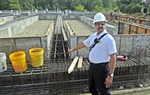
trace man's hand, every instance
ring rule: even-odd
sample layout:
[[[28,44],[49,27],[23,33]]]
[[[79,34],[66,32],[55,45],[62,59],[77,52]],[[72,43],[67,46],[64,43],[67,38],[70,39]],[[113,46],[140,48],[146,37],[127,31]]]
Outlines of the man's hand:
[[[109,76],[108,75],[105,81],[106,87],[107,88],[109,88],[111,85],[113,81],[113,77]]]
[[[68,49],[68,52],[72,52],[80,49],[84,47],[85,46],[83,42],[82,41],[79,45],[74,48],[70,49]]]
[[[75,50],[73,49],[68,49],[68,52],[73,52]]]

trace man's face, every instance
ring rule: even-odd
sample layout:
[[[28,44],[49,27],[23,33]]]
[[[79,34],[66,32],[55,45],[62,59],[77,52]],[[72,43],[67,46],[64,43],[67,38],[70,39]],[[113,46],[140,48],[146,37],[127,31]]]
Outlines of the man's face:
[[[101,21],[99,22],[95,22],[94,24],[96,29],[98,33],[102,33],[100,32],[104,31],[105,27],[105,21]]]

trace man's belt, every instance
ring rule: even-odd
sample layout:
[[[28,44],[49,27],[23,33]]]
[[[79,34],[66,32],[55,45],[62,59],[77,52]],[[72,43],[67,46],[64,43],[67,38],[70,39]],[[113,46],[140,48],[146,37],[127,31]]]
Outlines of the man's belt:
[[[108,62],[96,63],[91,62],[89,62],[93,65],[106,65],[110,62]]]

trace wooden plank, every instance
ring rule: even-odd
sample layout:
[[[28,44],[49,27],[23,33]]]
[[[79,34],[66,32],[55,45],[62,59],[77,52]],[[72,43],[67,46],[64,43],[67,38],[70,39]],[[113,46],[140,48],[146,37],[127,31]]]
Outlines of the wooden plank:
[[[72,72],[77,62],[79,57],[77,55],[72,62],[68,70],[68,74]]]
[[[62,28],[62,32],[64,40],[64,41],[68,41],[68,40],[63,27]]]
[[[82,68],[83,58],[81,55],[79,58],[78,65],[78,67],[76,68],[81,69]]]
[[[48,29],[47,30],[45,34],[46,36],[50,33],[48,32],[52,32],[54,31],[49,31],[53,28],[53,24],[55,23],[51,22]]]
[[[65,24],[71,36],[73,36],[73,33],[67,21],[65,21]]]
[[[6,22],[0,22],[0,25],[2,25]]]

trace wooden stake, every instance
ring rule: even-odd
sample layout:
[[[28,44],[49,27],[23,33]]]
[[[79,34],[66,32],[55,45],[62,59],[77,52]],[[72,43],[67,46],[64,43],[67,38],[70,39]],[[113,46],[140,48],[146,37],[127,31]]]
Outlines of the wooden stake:
[[[78,67],[76,68],[81,69],[82,67],[83,57],[81,55],[78,62]]]
[[[72,72],[77,62],[79,57],[77,55],[72,62],[68,70],[68,74]]]

